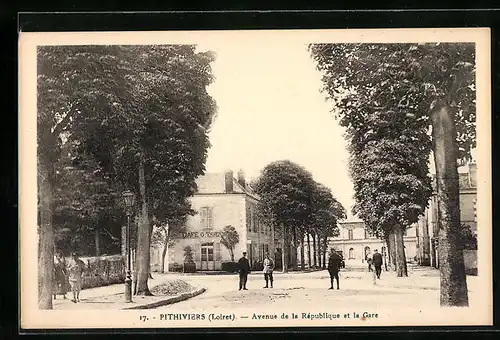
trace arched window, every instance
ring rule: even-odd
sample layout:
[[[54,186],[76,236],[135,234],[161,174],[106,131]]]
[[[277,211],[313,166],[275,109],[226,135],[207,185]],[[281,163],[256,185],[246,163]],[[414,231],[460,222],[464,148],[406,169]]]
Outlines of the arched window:
[[[355,249],[351,248],[350,247],[348,255],[349,259],[354,259],[354,250]]]

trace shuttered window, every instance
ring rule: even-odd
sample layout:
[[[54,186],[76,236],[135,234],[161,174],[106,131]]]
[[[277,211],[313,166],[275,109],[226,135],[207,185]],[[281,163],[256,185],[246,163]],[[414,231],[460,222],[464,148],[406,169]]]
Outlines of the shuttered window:
[[[205,229],[213,228],[213,208],[209,207],[203,207],[200,209],[201,227]]]
[[[195,261],[197,265],[201,262],[201,245],[200,243],[196,243],[193,248],[194,254],[194,261]]]

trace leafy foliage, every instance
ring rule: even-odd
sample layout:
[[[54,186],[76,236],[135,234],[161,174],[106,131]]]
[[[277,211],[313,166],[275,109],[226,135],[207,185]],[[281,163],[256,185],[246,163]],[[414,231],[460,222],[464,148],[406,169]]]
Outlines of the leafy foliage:
[[[427,43],[423,44],[314,44],[309,47],[318,69],[323,75],[324,91],[333,102],[334,112],[341,125],[346,127],[348,134],[353,140],[353,144],[362,147],[372,136],[371,130],[374,125],[380,127],[385,134],[400,133],[387,125],[403,121],[409,123],[404,117],[410,114],[414,116],[411,126],[426,129],[430,122],[430,111],[438,100],[445,101],[453,111],[457,128],[457,141],[460,158],[470,159],[470,150],[475,147],[475,124],[476,120],[475,101],[475,45],[468,43]]]
[[[336,118],[346,129],[350,154],[350,170],[354,185],[356,202],[353,211],[363,219],[376,235],[382,236],[384,229],[389,229],[395,224],[407,226],[416,221],[419,215],[423,213],[431,193],[428,160],[432,145],[430,136],[427,130],[430,123],[430,111],[439,99],[445,101],[453,111],[458,132],[457,141],[461,158],[470,158],[470,151],[475,145],[475,129],[474,44],[319,44],[309,45],[312,56],[323,75],[324,91],[332,101]]]
[[[345,210],[328,188],[316,182],[310,173],[302,167],[290,161],[279,161],[268,164],[262,171],[260,176],[252,185],[260,199],[258,207],[259,213],[268,225],[272,224],[292,230],[298,230],[300,235],[307,232],[317,234],[324,238],[330,236],[335,236],[339,234],[337,221],[346,217]]]
[[[462,224],[461,228],[461,232],[460,239],[462,243],[464,251],[465,250],[477,250],[477,236],[473,233],[470,225]]]
[[[305,226],[309,221],[313,211],[311,201],[314,190],[315,183],[310,173],[302,167],[292,162],[286,160],[284,161],[277,161],[269,164],[263,169],[259,178],[255,181],[253,188],[260,197],[260,201],[258,207],[260,214],[266,221],[268,225],[283,226],[286,228]]]
[[[234,226],[230,225],[228,225],[223,228],[221,235],[221,243],[229,250],[231,257],[231,261],[235,262],[234,261],[234,249],[236,245],[240,242],[239,235],[237,231]]]
[[[183,248],[184,254],[184,263],[194,263],[193,256],[193,250],[191,246],[188,245]]]
[[[204,165],[209,144],[207,132],[215,115],[216,104],[206,91],[206,86],[213,81],[210,65],[214,58],[212,52],[197,53],[193,45],[157,45],[153,46],[44,46],[38,48],[38,144],[39,176],[49,179],[51,184],[56,183],[53,165],[59,161],[62,149],[67,142],[74,146],[74,153],[84,162],[74,166],[77,171],[86,167],[91,172],[75,172],[68,178],[64,192],[73,185],[85,182],[94,187],[73,193],[83,197],[85,192],[95,196],[83,207],[67,209],[61,208],[61,213],[73,215],[91,211],[90,216],[101,213],[100,204],[115,206],[111,201],[112,193],[130,189],[139,192],[138,170],[140,161],[144,164],[147,197],[148,209],[156,220],[164,223],[192,213],[185,199],[195,191],[195,178],[204,173]],[[61,198],[62,206],[70,206],[67,202],[81,199],[67,197]],[[99,202],[105,195],[108,203]],[[91,160],[95,163],[89,166],[84,163]],[[143,224],[149,229],[150,221]],[[52,209],[46,201],[47,211]]]

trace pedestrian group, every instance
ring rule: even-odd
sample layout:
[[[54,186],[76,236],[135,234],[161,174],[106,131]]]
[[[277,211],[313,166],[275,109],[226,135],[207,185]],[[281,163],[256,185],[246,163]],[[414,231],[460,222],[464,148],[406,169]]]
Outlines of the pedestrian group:
[[[336,281],[336,288],[339,289],[339,272],[343,265],[343,258],[335,249],[331,249],[327,268],[330,276],[330,289],[334,289],[334,281]],[[249,260],[247,258],[247,252],[243,252],[243,256],[238,260],[237,267],[239,275],[239,290],[248,290],[246,286],[248,275],[251,271]],[[266,253],[263,263],[263,270],[265,285],[263,288],[273,288],[273,279],[274,263],[272,259],[270,258],[269,253]],[[372,265],[374,268],[374,278],[380,279],[383,263],[382,256],[376,248],[371,258],[366,258],[369,265],[368,272],[373,272]]]
[[[54,263],[54,279],[53,296],[55,300],[58,295],[62,295],[65,300],[66,298],[66,294],[70,291],[72,292],[73,296],[72,302],[76,303],[80,302],[80,293],[82,285],[82,279],[85,268],[84,262],[80,259],[76,253],[73,253],[68,263],[61,254],[57,254]]]

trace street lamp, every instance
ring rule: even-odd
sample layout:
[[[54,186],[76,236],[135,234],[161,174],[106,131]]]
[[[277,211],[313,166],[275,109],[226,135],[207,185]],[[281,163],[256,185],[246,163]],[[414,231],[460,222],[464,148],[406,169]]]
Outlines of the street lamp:
[[[126,277],[125,282],[125,302],[132,302],[132,289],[131,268],[131,250],[130,241],[131,237],[130,232],[130,218],[132,214],[132,209],[134,205],[135,197],[133,192],[126,190],[122,195],[125,203],[126,209],[127,218],[126,241],[127,265]]]

